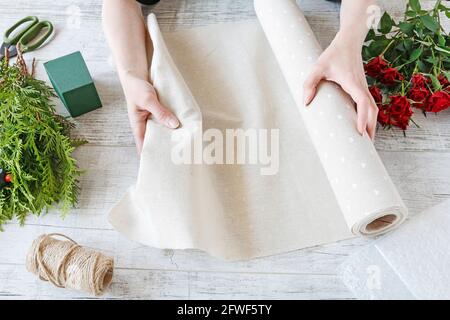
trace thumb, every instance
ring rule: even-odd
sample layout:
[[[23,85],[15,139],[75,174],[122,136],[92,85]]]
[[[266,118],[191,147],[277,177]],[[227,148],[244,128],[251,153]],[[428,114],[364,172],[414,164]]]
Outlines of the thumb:
[[[141,121],[136,123],[135,124],[132,128],[133,134],[135,141],[136,146],[138,154],[140,155],[142,150],[143,146],[144,139],[146,126],[145,122]]]
[[[148,114],[145,110],[140,112],[136,112],[130,113],[129,111],[129,119],[136,146],[138,154],[140,155],[142,150],[145,134],[146,129],[146,125]]]
[[[157,122],[169,128],[174,129],[178,128],[180,125],[180,123],[176,116],[169,110],[160,103],[157,99],[153,99],[152,103],[146,108],[151,114],[152,118]]]
[[[316,94],[316,90],[319,83],[324,77],[322,70],[318,67],[315,67],[307,78],[304,82],[303,86],[304,98],[304,102],[305,106],[309,105],[314,98]]]

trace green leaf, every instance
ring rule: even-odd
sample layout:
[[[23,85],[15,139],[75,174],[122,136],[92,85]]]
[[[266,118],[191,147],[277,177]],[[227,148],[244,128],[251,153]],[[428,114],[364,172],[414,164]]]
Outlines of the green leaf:
[[[418,0],[409,0],[409,5],[415,12],[419,12],[421,10],[420,1]]]
[[[376,83],[376,79],[370,78],[372,77],[367,77],[367,83],[369,86],[369,87],[375,84]]]
[[[401,22],[400,22],[398,26],[400,30],[404,32],[405,34],[410,35],[411,35],[414,28],[414,24],[407,22],[403,21]]]
[[[442,87],[438,79],[437,78],[437,77],[430,73],[429,75],[428,73],[428,75],[432,81],[432,83],[434,90],[440,90]]]
[[[421,55],[423,50],[422,47],[421,47],[414,49],[411,54],[409,58],[408,62],[412,62],[417,60]]]
[[[406,50],[409,51],[412,49],[413,41],[410,39],[406,39],[403,44]]]
[[[380,55],[389,43],[390,41],[387,39],[382,39],[384,40],[379,40],[371,42],[368,48],[372,57]]]
[[[439,33],[438,38],[438,42],[441,47],[444,47],[446,43],[446,42],[445,38],[441,35]]]
[[[370,51],[368,47],[369,46],[363,46],[362,53],[362,54],[364,61],[368,61],[372,56]]]
[[[392,19],[388,13],[386,12],[385,11],[380,20],[380,26],[379,30],[382,34],[386,34],[390,32],[394,23]]]
[[[402,53],[405,52],[405,49],[402,42],[398,43],[395,47],[395,49],[402,52]]]
[[[450,18],[450,11],[446,11],[445,14],[447,17],[448,18]]]
[[[370,29],[367,35],[365,40],[366,42],[371,40],[375,40],[374,39],[376,35],[375,36],[375,31],[372,29]]]
[[[437,63],[437,59],[436,58],[432,56],[429,56],[425,58],[424,61],[428,62],[434,65],[435,64]]]
[[[425,63],[419,60],[417,63],[420,71],[424,73],[429,71],[429,69]]]
[[[438,10],[443,11],[441,12],[448,11],[448,8],[446,7],[442,4],[441,3],[438,7]]]
[[[426,28],[434,33],[438,30],[440,26],[436,19],[433,17],[428,15],[424,15],[424,16],[419,17]]]

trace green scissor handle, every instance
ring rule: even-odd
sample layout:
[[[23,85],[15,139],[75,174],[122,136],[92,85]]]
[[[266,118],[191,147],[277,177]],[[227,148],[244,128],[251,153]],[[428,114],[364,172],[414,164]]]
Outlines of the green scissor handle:
[[[47,21],[41,21],[31,27],[20,39],[18,43],[22,52],[32,51],[40,47],[50,36],[53,32],[53,26],[51,22]],[[41,36],[37,37],[43,29],[47,29]]]
[[[30,27],[35,26],[39,21],[37,17],[35,16],[29,16],[22,19],[16,23],[7,30],[4,35],[4,43],[9,45],[13,45],[17,44],[23,35],[29,30],[30,30]],[[28,26],[19,32],[14,35],[10,37],[11,34],[19,27],[27,22],[31,22]]]

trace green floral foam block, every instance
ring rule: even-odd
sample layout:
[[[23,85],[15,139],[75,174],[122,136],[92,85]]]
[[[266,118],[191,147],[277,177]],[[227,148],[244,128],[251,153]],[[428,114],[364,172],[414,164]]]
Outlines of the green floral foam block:
[[[44,67],[55,90],[72,117],[76,117],[99,108],[103,105],[102,104],[91,76],[84,60],[79,51],[44,63]]]

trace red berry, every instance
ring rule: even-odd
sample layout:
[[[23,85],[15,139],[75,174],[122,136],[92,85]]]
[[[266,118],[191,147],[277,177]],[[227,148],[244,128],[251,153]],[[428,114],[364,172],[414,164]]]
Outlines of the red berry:
[[[10,183],[11,181],[11,177],[8,173],[5,177],[5,181],[6,183]]]

